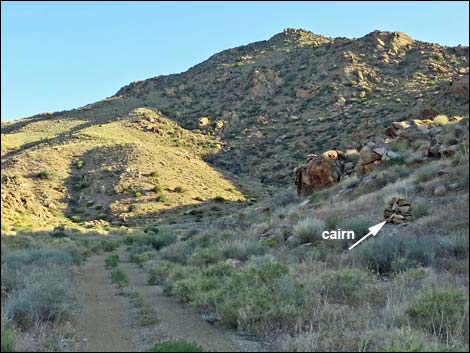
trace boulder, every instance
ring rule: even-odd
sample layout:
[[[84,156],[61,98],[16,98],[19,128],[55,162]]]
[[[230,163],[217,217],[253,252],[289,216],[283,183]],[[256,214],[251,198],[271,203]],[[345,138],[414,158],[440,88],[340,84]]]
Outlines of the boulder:
[[[344,169],[344,165],[343,152],[332,150],[324,153],[320,156],[314,155],[310,155],[306,163],[295,169],[295,182],[297,189],[297,194],[300,196],[307,196],[316,191],[324,189],[338,182],[339,181]]]
[[[210,119],[207,117],[201,117],[198,122],[199,127],[205,127],[209,126],[210,123]]]
[[[382,162],[383,155],[381,154],[382,150],[378,147],[371,147],[367,145],[360,151],[360,155],[357,167],[359,172],[362,174],[366,174],[368,173],[380,165]]]
[[[450,93],[457,96],[464,96],[468,97],[469,93],[469,74],[468,70],[467,72],[453,74],[452,81],[450,88]]]

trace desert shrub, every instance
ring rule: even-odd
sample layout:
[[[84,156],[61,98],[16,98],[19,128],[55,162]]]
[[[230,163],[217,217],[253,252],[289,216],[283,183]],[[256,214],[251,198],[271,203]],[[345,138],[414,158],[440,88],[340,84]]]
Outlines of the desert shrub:
[[[136,197],[137,198],[142,196],[142,192],[138,191],[134,192],[134,197]]]
[[[129,257],[130,261],[135,263],[141,266],[152,257],[153,248],[151,245],[147,244],[143,244],[135,243],[129,250]]]
[[[117,284],[119,288],[126,287],[128,284],[128,278],[126,273],[122,270],[118,268],[111,272],[111,280],[113,284]]]
[[[322,294],[328,298],[330,302],[336,303],[353,305],[369,301],[371,299],[377,294],[371,289],[374,283],[374,279],[368,272],[358,269],[346,269],[335,271],[329,271],[322,274],[320,280],[320,290]]]
[[[129,293],[129,296],[130,300],[132,303],[136,308],[140,308],[144,306],[144,301],[143,297],[141,293],[137,291],[133,291]]]
[[[453,233],[447,236],[441,236],[437,238],[437,248],[436,255],[440,257],[454,257],[459,259],[463,259],[468,258],[469,254],[469,243],[468,228],[466,231],[458,232]]]
[[[159,230],[158,226],[154,225],[149,225],[151,226],[147,226],[144,230],[145,233],[150,234],[155,234],[159,233],[160,230]]]
[[[197,267],[174,270],[170,275],[166,287],[167,293],[174,295],[184,302],[189,303],[204,312],[211,312],[223,322],[232,327],[259,333],[265,333],[270,330],[294,326],[297,319],[301,316],[306,296],[302,287],[297,280],[288,275],[288,267],[276,261],[265,261],[259,266],[253,264],[239,269],[222,262],[209,266],[201,270]]]
[[[176,186],[178,187],[175,187],[174,191],[177,193],[183,193],[187,190],[185,188],[181,186]]]
[[[321,220],[311,217],[307,218],[301,220],[294,225],[293,229],[293,233],[298,239],[300,243],[318,243],[322,238],[322,233],[326,228],[325,223]]]
[[[110,269],[111,268],[115,268],[118,266],[119,262],[119,256],[117,255],[109,255],[105,260],[105,262],[106,268]]]
[[[468,315],[468,292],[461,288],[446,286],[423,289],[412,299],[407,308],[406,313],[410,319],[413,325],[426,330],[436,336],[449,338],[461,335],[464,329],[465,316]]]
[[[53,231],[50,233],[51,237],[58,238],[66,237],[65,228],[65,226],[64,225],[61,225],[54,227]]]
[[[78,215],[71,215],[68,217],[72,222],[76,223],[80,223],[81,221],[81,217]]]
[[[166,279],[169,275],[174,265],[170,262],[166,261],[162,261],[153,267],[149,269],[148,280],[148,284],[151,285],[163,285]]]
[[[381,274],[386,274],[403,271],[409,268],[421,266],[429,266],[433,261],[435,257],[435,243],[428,238],[417,236],[405,235],[407,236],[393,236],[395,237],[386,236],[370,239],[359,247],[353,254],[360,262],[371,270]]]
[[[158,323],[158,319],[156,311],[152,307],[148,306],[144,306],[146,307],[141,308],[138,313],[138,320],[140,325],[143,326],[149,326],[154,325]]]
[[[101,239],[100,243],[101,247],[102,250],[106,252],[110,252],[114,251],[119,247],[120,243],[120,241],[119,240],[105,239]]]
[[[203,352],[203,348],[195,343],[188,342],[183,340],[177,340],[175,341],[170,341],[157,344],[152,347],[148,352]]]
[[[154,192],[158,194],[162,193],[164,191],[162,186],[160,184],[156,184],[153,189]]]
[[[161,192],[157,194],[156,199],[157,202],[166,202],[168,201],[168,197],[167,196],[164,192]]]
[[[350,162],[357,163],[360,157],[360,155],[358,151],[354,149],[348,149],[350,150],[346,150],[345,154],[345,158],[347,162]]]
[[[251,238],[237,237],[238,238],[224,240],[218,243],[218,250],[222,253],[225,258],[230,258],[237,259],[241,261],[246,261],[250,256],[255,255],[260,255],[266,252],[266,248],[261,245],[256,239]]]
[[[357,216],[355,217],[349,217],[343,220],[338,222],[338,228],[342,229],[343,230],[350,230],[354,231],[356,238],[357,238],[361,237],[365,235],[369,232],[368,229],[372,225],[370,221],[366,218],[361,216]]]
[[[1,352],[13,352],[15,351],[16,343],[16,336],[15,332],[11,329],[7,327],[2,326],[1,331]]]
[[[218,195],[212,199],[216,202],[224,202],[226,200],[224,196],[220,195]]]
[[[159,254],[161,259],[177,263],[185,264],[192,254],[194,250],[194,243],[191,241],[183,241],[181,242],[177,242],[170,245],[162,249]]]
[[[80,253],[73,249],[56,249],[45,248],[41,249],[27,249],[14,251],[2,257],[1,262],[12,269],[19,269],[25,266],[33,265],[37,267],[45,267],[48,265],[66,266],[79,265],[83,259]]]
[[[446,115],[442,115],[442,114],[434,117],[433,122],[435,124],[441,126],[447,125],[449,123],[449,119]]]
[[[280,207],[285,207],[285,206],[294,202],[298,199],[295,194],[296,193],[292,190],[288,190],[286,191],[278,194],[272,198],[270,202],[273,209]]]
[[[231,276],[225,278],[223,285],[216,296],[216,309],[222,321],[227,325],[261,334],[271,330],[291,327],[302,314],[305,295],[301,286],[294,278],[287,276],[288,270],[286,266],[278,262],[272,262],[259,266],[249,266],[239,271],[234,271]]]
[[[36,178],[44,180],[51,180],[53,178],[53,174],[49,171],[45,170],[43,170],[39,172],[35,175],[36,177]]]
[[[74,167],[77,169],[81,169],[84,165],[84,162],[80,160],[79,160],[74,163]]]
[[[331,215],[327,217],[325,221],[325,230],[335,230],[338,228],[338,224],[340,220],[340,217],[336,215]]]
[[[443,352],[448,351],[444,345],[421,332],[421,331],[408,328],[402,328],[393,334],[387,341],[380,351],[385,352]]]
[[[41,322],[60,322],[69,318],[76,309],[76,301],[75,290],[76,286],[72,279],[71,273],[66,269],[56,266],[51,265],[46,267],[32,268],[26,273],[20,273],[17,270],[17,288],[7,299],[5,305],[5,311],[6,315],[19,325],[25,328],[31,327],[33,324]]]
[[[420,203],[416,203],[413,207],[413,214],[416,219],[429,215],[429,210],[427,206],[427,205]]]
[[[207,266],[216,263],[222,259],[222,253],[219,249],[209,248],[202,248],[204,249],[199,249],[194,252],[189,260],[189,263],[194,266]]]
[[[150,242],[154,249],[158,251],[159,250],[176,242],[178,238],[177,237],[177,236],[171,233],[162,233],[164,234],[159,234],[155,235],[152,237]]]

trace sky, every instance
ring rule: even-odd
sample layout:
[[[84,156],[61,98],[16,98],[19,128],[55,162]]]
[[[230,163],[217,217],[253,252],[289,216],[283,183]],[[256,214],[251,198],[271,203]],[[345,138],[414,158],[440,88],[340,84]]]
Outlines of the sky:
[[[121,87],[131,82],[165,74],[182,72],[222,50],[269,38],[287,28],[303,28],[325,36],[359,38],[374,30],[401,31],[416,39],[451,46],[469,43],[469,6],[467,1],[457,2],[35,2],[1,1],[1,120],[9,120],[41,113],[73,109],[111,96]]]

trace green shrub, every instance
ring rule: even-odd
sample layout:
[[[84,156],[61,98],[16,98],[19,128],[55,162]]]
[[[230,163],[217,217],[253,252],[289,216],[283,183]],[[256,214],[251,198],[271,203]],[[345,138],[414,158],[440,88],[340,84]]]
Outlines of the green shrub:
[[[156,184],[153,189],[154,192],[158,194],[162,193],[164,191],[162,186],[160,184]]]
[[[190,241],[183,241],[181,242],[177,242],[170,245],[162,249],[159,254],[161,259],[173,262],[182,264],[186,263],[191,256],[194,250],[194,243]]]
[[[465,316],[468,315],[468,293],[464,289],[448,286],[446,287],[436,287],[423,289],[412,299],[407,308],[406,313],[414,325],[440,337],[455,337],[463,333],[464,328]]]
[[[159,264],[149,269],[149,273],[148,282],[149,285],[163,285],[166,279],[169,275],[174,265],[170,262],[166,261],[161,261]]]
[[[144,231],[145,233],[156,234],[159,232],[159,228],[157,226],[153,225],[146,227]]]
[[[320,287],[321,293],[327,297],[330,302],[353,305],[369,301],[374,294],[370,287],[374,284],[374,279],[368,272],[358,269],[346,269],[335,271],[328,271],[321,275],[320,282]]]
[[[293,327],[302,314],[307,297],[301,285],[295,279],[288,275],[288,267],[276,261],[264,261],[259,265],[253,264],[238,269],[228,264],[221,262],[204,268],[196,267],[181,267],[173,269],[165,285],[165,292],[176,296],[184,302],[189,303],[204,312],[217,317],[228,326],[263,334],[271,330]]]
[[[119,240],[103,239],[102,239],[101,243],[101,247],[103,251],[107,252],[111,252],[116,250],[119,246],[120,245],[120,241]]]
[[[160,192],[156,197],[156,201],[159,202],[164,202],[168,201],[168,199],[165,193],[164,192]]]
[[[15,332],[11,329],[2,327],[1,330],[1,352],[13,352],[15,351],[16,343],[16,336]]]
[[[137,198],[142,196],[142,192],[137,191],[135,192],[134,193],[134,197],[136,197]]]
[[[230,239],[219,242],[218,246],[218,250],[222,253],[225,258],[230,258],[237,259],[241,261],[246,261],[250,256],[255,255],[261,255],[266,252],[266,248],[261,245],[256,239],[250,238],[243,238],[239,237],[234,239]]]
[[[111,272],[111,280],[113,284],[117,284],[120,288],[125,287],[128,285],[128,279],[127,274],[123,271],[121,269],[117,268]]]
[[[413,208],[413,214],[416,219],[429,215],[429,211],[427,205],[419,203],[416,203]]]
[[[199,345],[182,340],[178,340],[176,341],[170,341],[157,344],[150,349],[149,352],[203,352],[203,349]]]
[[[130,261],[135,263],[141,266],[152,257],[152,255],[153,247],[149,244],[148,244],[137,243],[132,245],[132,246],[129,250],[129,255]]]
[[[118,266],[119,262],[119,256],[117,255],[109,255],[105,260],[106,268],[108,269],[112,268],[116,268]]]
[[[381,349],[380,351],[385,352],[443,352],[448,351],[445,346],[441,344],[437,341],[433,340],[420,331],[408,328],[404,328],[397,331],[388,341]]]
[[[83,168],[84,164],[84,162],[80,160],[79,160],[74,163],[74,167],[77,169],[79,169]]]
[[[193,253],[189,261],[191,265],[200,267],[201,266],[206,266],[214,264],[222,260],[222,253],[219,249],[209,248],[202,248],[204,249],[199,249]]]
[[[318,243],[322,238],[322,234],[326,227],[325,223],[321,220],[314,218],[306,218],[301,220],[296,224],[294,225],[293,229],[293,233],[298,239],[300,243]]]
[[[435,244],[431,239],[423,237],[406,235],[407,236],[386,236],[370,239],[357,248],[353,255],[364,265],[370,269],[380,274],[388,274],[396,272],[400,272],[409,268],[421,266],[426,266],[431,265],[436,255]]]
[[[368,228],[372,225],[370,221],[366,218],[361,216],[357,216],[353,217],[350,217],[338,222],[337,226],[342,230],[353,230],[357,239],[365,235],[369,232]]]
[[[165,234],[161,234],[155,235],[153,236],[150,242],[154,249],[158,251],[159,250],[176,242],[178,238],[177,237],[177,236],[171,233],[163,233]]]
[[[71,215],[70,217],[69,215],[69,219],[73,222],[76,223],[80,223],[81,221],[81,217],[77,215]]]

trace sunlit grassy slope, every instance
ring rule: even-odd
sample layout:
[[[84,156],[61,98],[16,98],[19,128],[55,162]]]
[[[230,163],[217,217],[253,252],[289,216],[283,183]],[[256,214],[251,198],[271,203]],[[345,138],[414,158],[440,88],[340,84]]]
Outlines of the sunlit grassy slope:
[[[2,134],[2,227],[46,227],[62,223],[74,222],[87,225],[109,222],[117,224],[137,224],[155,221],[159,211],[176,207],[225,199],[233,201],[243,200],[244,196],[230,180],[203,161],[204,154],[217,152],[220,147],[214,137],[186,130],[157,111],[141,108],[109,123],[94,123],[72,119],[64,121],[46,120],[31,124],[13,133]]]

